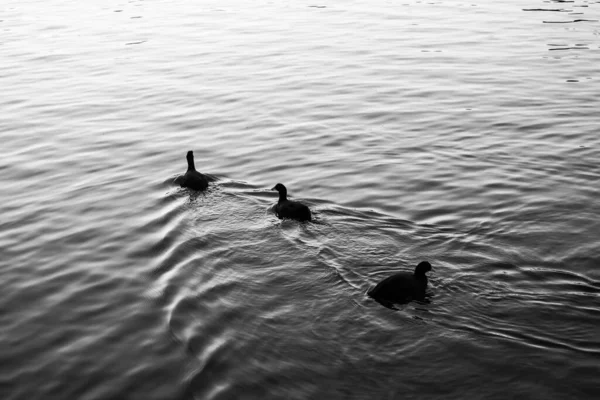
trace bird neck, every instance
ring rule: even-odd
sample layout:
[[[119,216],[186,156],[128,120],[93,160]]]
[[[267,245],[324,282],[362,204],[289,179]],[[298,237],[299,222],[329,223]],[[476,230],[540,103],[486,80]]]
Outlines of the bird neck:
[[[287,201],[287,194],[285,190],[283,190],[279,192],[279,199],[278,201],[279,203]]]
[[[193,171],[195,171],[195,168],[194,159],[192,155],[189,155],[187,156],[188,170]]]
[[[416,279],[427,281],[427,277],[425,273],[423,272],[419,272],[415,271],[414,275]]]

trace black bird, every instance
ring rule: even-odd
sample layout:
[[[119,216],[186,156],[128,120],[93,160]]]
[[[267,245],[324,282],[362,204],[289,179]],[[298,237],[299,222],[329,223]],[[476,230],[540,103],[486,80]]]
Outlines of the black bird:
[[[287,189],[283,184],[279,183],[270,190],[277,190],[279,193],[279,199],[274,209],[277,216],[281,219],[285,218],[294,219],[300,221],[311,221],[311,213],[309,208],[305,205],[299,202],[293,201],[287,199]]]
[[[371,297],[380,302],[395,303],[407,303],[413,300],[424,300],[428,281],[426,273],[432,270],[431,264],[426,261],[422,261],[416,267],[414,273],[406,272],[401,272],[393,275],[383,280],[367,293]]]
[[[209,179],[204,175],[199,172],[195,170],[193,151],[189,150],[186,157],[187,158],[188,168],[185,174],[176,180],[180,185],[182,187],[187,187],[191,189],[198,190],[204,190],[208,187]]]

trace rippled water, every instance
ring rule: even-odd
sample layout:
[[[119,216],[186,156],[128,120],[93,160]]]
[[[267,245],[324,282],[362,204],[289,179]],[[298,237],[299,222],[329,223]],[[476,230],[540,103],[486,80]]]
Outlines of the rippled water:
[[[308,2],[60,1],[5,1],[0,7],[0,140],[0,214],[0,391],[5,399],[330,399],[526,398],[537,399],[595,398],[600,388],[600,278],[599,129],[600,1],[332,1]],[[409,270],[420,260],[431,261],[430,303],[410,303],[391,311],[365,296],[368,289],[394,271]],[[278,220],[271,211],[277,195],[269,190],[276,182],[286,183],[292,197],[309,204],[317,221],[307,224]],[[198,169],[220,178],[206,193],[194,193],[172,184],[185,169],[186,151],[194,150]]]

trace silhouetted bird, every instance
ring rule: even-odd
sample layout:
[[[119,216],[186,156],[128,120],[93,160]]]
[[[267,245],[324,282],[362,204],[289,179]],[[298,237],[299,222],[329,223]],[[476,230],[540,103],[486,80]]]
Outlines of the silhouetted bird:
[[[431,264],[426,261],[422,261],[416,267],[414,273],[406,272],[401,272],[393,275],[383,280],[367,293],[371,297],[381,302],[398,303],[406,303],[412,300],[424,300],[428,281],[426,273],[432,270]]]
[[[187,158],[188,168],[185,174],[176,180],[180,185],[182,187],[187,187],[191,189],[198,190],[204,190],[208,187],[209,179],[204,175],[199,172],[195,170],[193,151],[189,150],[186,157]]]
[[[279,193],[279,199],[277,204],[274,209],[277,216],[282,219],[285,218],[294,219],[300,221],[311,221],[311,213],[309,208],[305,205],[299,202],[293,201],[287,199],[287,189],[283,184],[279,183],[270,190],[277,190]]]

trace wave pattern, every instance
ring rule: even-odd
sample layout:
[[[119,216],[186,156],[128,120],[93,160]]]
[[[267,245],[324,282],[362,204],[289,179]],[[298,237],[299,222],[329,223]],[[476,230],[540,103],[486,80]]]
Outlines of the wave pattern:
[[[598,2],[509,0],[504,2],[295,2],[173,1],[31,1],[12,2],[0,8],[1,97],[0,220],[0,390],[8,400],[37,398],[120,399],[221,399],[508,398],[580,399],[597,397],[600,308],[598,169],[600,142],[597,129]],[[431,261],[430,301],[387,310],[365,296],[367,290],[389,274],[410,269],[422,259]],[[278,182],[286,184],[292,197],[308,203],[316,220],[309,224],[278,220],[271,211],[277,196],[268,189]],[[185,152],[194,150],[197,168],[219,178],[206,193],[191,193],[172,184],[185,169]]]
[[[577,397],[591,393],[594,384],[579,376],[583,370],[589,374],[596,369],[592,361],[600,351],[594,328],[599,318],[600,282],[567,269],[563,262],[551,264],[524,255],[509,257],[502,251],[485,244],[486,236],[419,225],[370,211],[351,209],[320,201],[307,200],[318,216],[316,224],[302,224],[277,220],[268,210],[275,197],[253,187],[223,182],[201,201],[178,189],[168,198],[189,216],[178,220],[157,246],[165,257],[157,259],[149,295],[162,310],[170,331],[196,362],[187,385],[187,393],[198,398],[230,398],[242,393],[251,398],[272,397],[307,398],[324,395],[333,398],[394,397],[404,392],[429,396],[444,395],[441,381],[468,396],[495,396],[506,382],[502,379],[482,387],[472,383],[504,368],[509,357],[511,376],[521,376],[522,393],[542,390],[552,396],[569,394]],[[388,274],[411,267],[420,259],[434,260],[431,303],[406,305],[394,314],[364,296],[369,287]],[[577,382],[568,389],[539,378],[550,373],[533,361],[541,357],[562,367],[557,374]],[[235,223],[212,218],[213,212],[222,215],[225,209],[237,216],[248,213],[259,218],[235,218]],[[568,354],[588,361],[564,367]],[[485,259],[512,260],[504,262],[490,262]],[[174,240],[172,235],[191,236]]]

